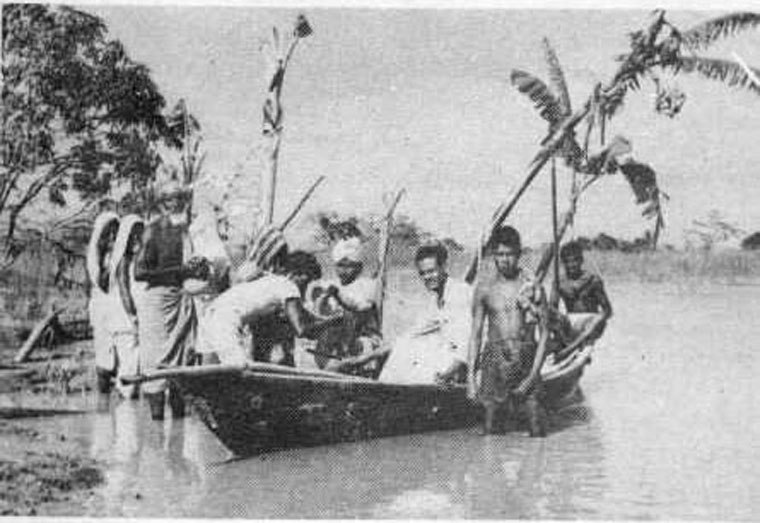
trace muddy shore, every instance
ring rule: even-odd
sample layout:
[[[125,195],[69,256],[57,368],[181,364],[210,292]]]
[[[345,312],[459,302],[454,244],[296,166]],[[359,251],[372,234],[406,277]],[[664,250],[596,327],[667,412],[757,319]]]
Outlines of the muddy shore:
[[[51,351],[38,349],[28,364],[12,365],[12,351],[2,351],[0,359],[0,516],[61,515],[83,513],[80,509],[93,494],[94,488],[104,481],[103,465],[88,456],[78,443],[69,439],[66,434],[53,433],[35,428],[34,420],[47,416],[81,415],[66,405],[72,395],[81,398],[90,392],[92,382],[92,360],[88,342],[58,347]]]

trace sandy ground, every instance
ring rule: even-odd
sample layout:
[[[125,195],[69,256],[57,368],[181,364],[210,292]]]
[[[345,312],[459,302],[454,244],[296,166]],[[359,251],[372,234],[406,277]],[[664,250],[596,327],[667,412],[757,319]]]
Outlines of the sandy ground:
[[[0,399],[6,400],[12,395],[25,394],[35,407],[19,407],[15,401],[3,401],[0,407],[0,515],[49,515],[69,512],[72,506],[81,506],[92,493],[92,489],[104,480],[100,464],[83,454],[82,449],[63,434],[45,433],[36,430],[29,420],[34,417],[56,415],[55,409],[44,408],[50,398],[64,399],[67,395],[87,392],[92,385],[91,364],[86,343],[56,348],[52,353],[41,349],[33,354],[33,360],[22,367],[13,367],[9,361],[12,355],[5,350],[0,365]]]

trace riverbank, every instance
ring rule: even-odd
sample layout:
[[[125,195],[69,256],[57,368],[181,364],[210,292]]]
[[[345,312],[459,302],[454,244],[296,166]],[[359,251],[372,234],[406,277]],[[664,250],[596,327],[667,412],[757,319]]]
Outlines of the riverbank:
[[[97,461],[85,455],[79,445],[69,440],[67,435],[39,431],[16,419],[0,419],[0,506],[0,516],[11,516],[61,515],[72,512],[72,507],[81,507],[93,493],[93,489],[103,481],[103,473]],[[6,416],[5,409],[0,409],[0,416]]]
[[[35,428],[34,420],[54,416],[79,416],[88,410],[73,411],[69,404],[72,397],[82,398],[92,389],[90,343],[79,343],[57,347],[53,350],[38,349],[33,355],[32,360],[20,367],[10,364],[13,352],[7,346],[0,354],[0,515],[7,516],[13,515],[22,516],[76,514],[103,479],[102,464],[88,456],[77,442],[71,440],[67,434]]]

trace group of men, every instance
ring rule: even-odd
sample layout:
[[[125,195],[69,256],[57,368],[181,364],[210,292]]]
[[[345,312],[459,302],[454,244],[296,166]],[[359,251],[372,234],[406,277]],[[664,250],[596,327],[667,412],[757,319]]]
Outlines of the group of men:
[[[265,227],[238,268],[208,256],[197,256],[185,261],[186,224],[181,193],[170,193],[164,198],[161,216],[146,224],[136,217],[119,218],[109,213],[98,218],[88,254],[88,267],[93,284],[90,309],[94,328],[100,389],[106,391],[117,366],[120,374],[201,362],[240,365],[254,360],[293,366],[296,338],[313,339],[310,350],[318,366],[338,372],[356,374],[396,383],[467,384],[468,395],[484,405],[484,433],[500,431],[501,413],[523,405],[527,409],[531,436],[544,435],[540,368],[550,353],[558,360],[599,336],[612,312],[601,278],[583,270],[583,251],[577,243],[567,243],[560,252],[566,273],[555,287],[560,295],[545,297],[542,287],[519,267],[522,248],[519,232],[508,226],[494,231],[487,245],[495,265],[495,276],[482,279],[474,286],[450,277],[447,268],[447,249],[441,244],[422,245],[415,254],[416,268],[429,300],[416,326],[392,345],[382,339],[377,280],[365,275],[360,237],[341,239],[332,250],[335,279],[322,280],[322,269],[313,253],[290,251],[281,231]],[[157,380],[144,383],[142,390],[154,419],[162,419],[168,384]],[[174,416],[184,415],[181,397],[169,388],[167,397]],[[116,377],[116,387],[128,398],[136,393]],[[199,282],[203,292],[189,292],[189,282]],[[553,304],[556,298],[565,305],[563,314]],[[116,324],[107,322],[108,316],[119,318]],[[199,293],[206,296],[199,307]]]

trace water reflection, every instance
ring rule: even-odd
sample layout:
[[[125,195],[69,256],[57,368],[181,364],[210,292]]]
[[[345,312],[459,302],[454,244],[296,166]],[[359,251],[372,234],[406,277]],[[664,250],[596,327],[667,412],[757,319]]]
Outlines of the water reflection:
[[[109,410],[93,416],[91,424],[91,454],[95,457],[107,462],[104,487],[98,492],[99,503],[93,503],[92,511],[99,514],[129,517],[147,513],[180,515],[177,511],[185,504],[185,500],[197,497],[204,487],[203,477],[198,470],[198,459],[203,460],[203,456],[194,456],[195,460],[186,457],[186,420],[168,420],[164,423],[157,423],[150,420],[145,406],[137,402],[112,399]]]
[[[442,432],[307,449],[297,449],[235,461],[196,417],[152,423],[144,404],[117,400],[91,407],[91,414],[33,420],[35,428],[62,431],[106,463],[106,481],[87,513],[91,515],[155,517],[340,518],[387,518],[696,519],[755,519],[760,510],[760,445],[760,406],[753,388],[760,365],[760,354],[749,341],[760,337],[760,325],[753,316],[759,302],[754,289],[668,294],[654,287],[610,288],[618,313],[584,378],[585,402],[551,418],[549,437],[539,441],[518,433],[482,438],[473,431]]]
[[[106,481],[88,510],[89,514],[130,517],[172,516],[274,518],[280,517],[343,518],[552,518],[593,514],[590,504],[605,489],[604,454],[600,426],[588,408],[580,405],[552,416],[549,439],[532,439],[520,433],[482,437],[473,430],[414,435],[358,443],[287,451],[241,460],[228,461],[228,455],[211,433],[194,417],[157,423],[150,420],[145,407],[137,402],[114,400],[90,417],[89,430],[91,455],[107,462]]]

